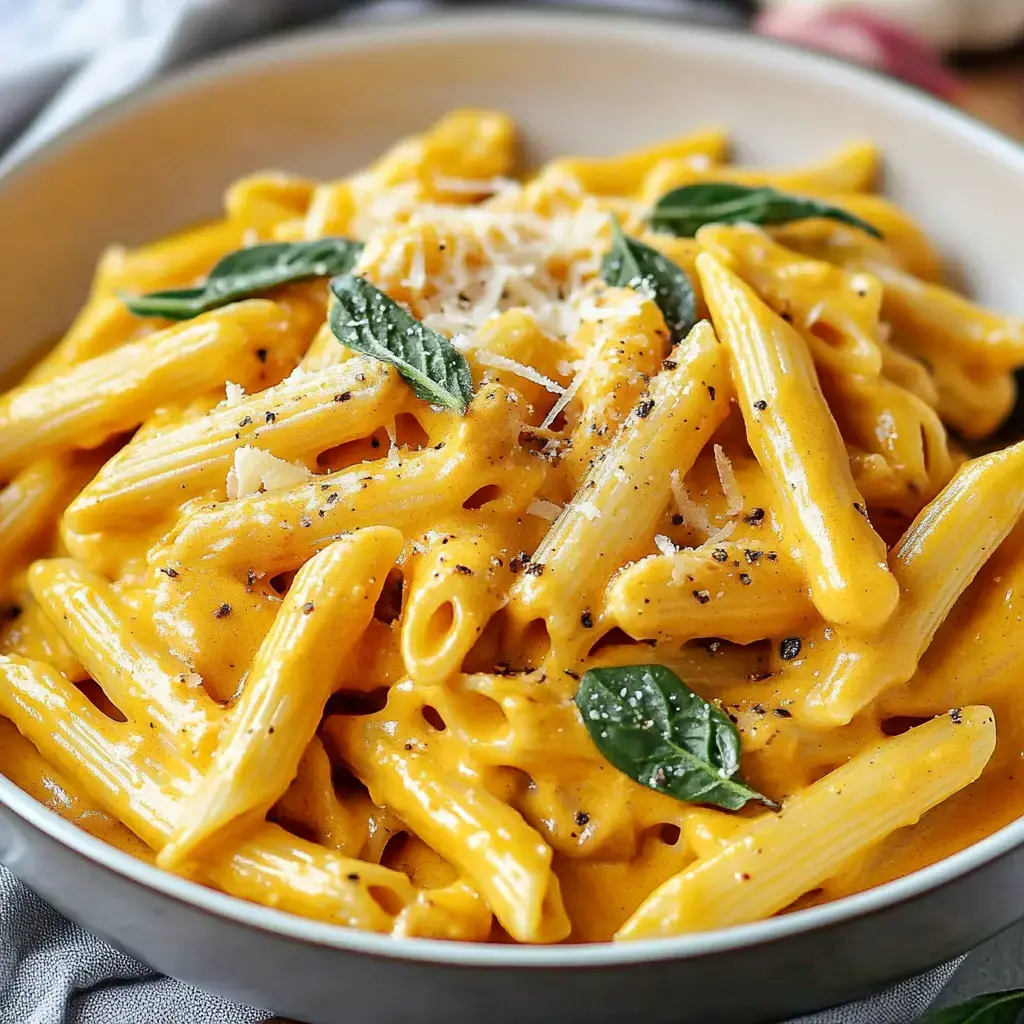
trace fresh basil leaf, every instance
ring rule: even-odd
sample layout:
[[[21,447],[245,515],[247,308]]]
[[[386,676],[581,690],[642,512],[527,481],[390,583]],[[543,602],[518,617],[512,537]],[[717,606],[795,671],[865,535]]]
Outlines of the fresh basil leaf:
[[[684,339],[696,322],[696,305],[692,284],[686,272],[661,252],[625,234],[617,218],[611,216],[612,245],[601,266],[602,277],[606,284],[618,287],[628,287],[653,297],[664,317],[674,343]]]
[[[958,1006],[936,1011],[921,1018],[920,1024],[1020,1024],[1024,1019],[1024,988],[978,997]]]
[[[330,311],[329,321],[332,332],[343,345],[365,354],[393,364],[419,397],[435,405],[445,406],[464,415],[473,394],[473,384],[468,362],[447,338],[427,328],[385,294],[361,277],[349,274],[331,280],[331,288],[337,301]]]
[[[714,223],[750,223],[762,225],[777,225],[810,218],[827,218],[859,228],[877,238],[882,238],[881,232],[871,224],[841,208],[814,199],[789,195],[770,187],[754,187],[737,184],[707,182],[680,187],[665,194],[655,203],[651,216],[651,228],[684,237],[694,237],[700,227]]]
[[[202,286],[158,291],[136,296],[122,296],[129,310],[136,315],[160,317],[176,320],[188,319],[232,302],[259,294],[286,283],[317,277],[330,277],[351,271],[363,248],[362,243],[342,238],[325,238],[311,241],[266,243],[241,249],[226,255],[214,267]]]
[[[741,750],[738,730],[725,713],[687,688],[672,671],[662,666],[653,664],[594,669],[585,672],[575,699],[583,720],[598,750],[615,767],[643,785],[686,802],[710,804],[732,810],[738,809],[756,799],[772,807],[772,802],[736,778]]]

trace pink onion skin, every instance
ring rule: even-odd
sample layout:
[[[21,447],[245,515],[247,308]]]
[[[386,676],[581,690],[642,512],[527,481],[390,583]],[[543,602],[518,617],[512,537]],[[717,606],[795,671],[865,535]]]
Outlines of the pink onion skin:
[[[885,72],[947,100],[955,100],[961,92],[961,83],[943,65],[941,59],[913,34],[855,6],[843,6],[827,11],[809,11],[801,7],[784,5],[761,13],[755,21],[755,28],[762,34],[833,54]]]

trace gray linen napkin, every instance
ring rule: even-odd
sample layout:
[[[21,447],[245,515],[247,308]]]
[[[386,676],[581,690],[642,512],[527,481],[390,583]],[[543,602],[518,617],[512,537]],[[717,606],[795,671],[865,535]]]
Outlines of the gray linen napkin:
[[[378,0],[363,4],[331,0],[0,0],[0,147],[9,144],[0,166],[31,151],[102,103],[127,92],[166,71],[217,49],[330,14],[343,18],[404,18],[433,8],[444,0]],[[0,867],[0,1024],[254,1024],[273,1016],[266,1011],[240,1006],[156,973],[62,917]],[[868,1000],[804,1018],[790,1024],[910,1024],[928,1008],[956,970],[959,961],[899,985]],[[738,11],[710,0],[590,0],[589,7],[625,7],[650,13],[678,14],[723,22],[739,19]]]

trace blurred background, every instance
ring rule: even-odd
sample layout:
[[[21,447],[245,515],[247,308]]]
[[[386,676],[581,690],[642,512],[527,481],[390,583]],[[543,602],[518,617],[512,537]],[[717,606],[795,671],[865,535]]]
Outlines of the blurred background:
[[[213,52],[267,34],[340,18],[407,20],[441,8],[473,6],[460,0],[81,0],[0,0],[0,150],[29,149],[100,103],[167,70]],[[548,1],[533,6],[600,8],[730,25],[832,53],[904,79],[970,111],[1017,137],[1024,138],[1024,0],[563,0],[559,4]]]

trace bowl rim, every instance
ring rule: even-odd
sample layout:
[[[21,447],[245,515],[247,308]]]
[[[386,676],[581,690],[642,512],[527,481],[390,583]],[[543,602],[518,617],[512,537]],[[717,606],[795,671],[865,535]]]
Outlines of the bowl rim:
[[[0,804],[62,846],[127,880],[178,902],[235,923],[294,940],[387,959],[472,968],[553,968],[610,966],[693,958],[770,943],[798,934],[820,930],[893,907],[966,876],[1024,844],[1024,816],[950,857],[880,886],[815,907],[753,923],[674,937],[624,942],[535,946],[398,938],[311,919],[245,901],[155,867],[81,830],[0,774]],[[483,8],[472,11],[440,11],[409,21],[353,24],[294,31],[215,54],[106,103],[39,146],[0,163],[0,195],[15,181],[103,126],[162,97],[190,91],[238,72],[291,63],[302,58],[478,37],[527,30],[541,39],[556,39],[568,32],[595,42],[614,42],[624,37],[654,47],[686,38],[738,59],[782,52],[797,78],[824,79],[858,89],[930,121],[1024,173],[1024,146],[970,115],[907,84],[837,58],[738,30],[626,13]]]

